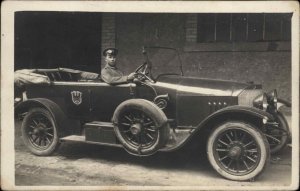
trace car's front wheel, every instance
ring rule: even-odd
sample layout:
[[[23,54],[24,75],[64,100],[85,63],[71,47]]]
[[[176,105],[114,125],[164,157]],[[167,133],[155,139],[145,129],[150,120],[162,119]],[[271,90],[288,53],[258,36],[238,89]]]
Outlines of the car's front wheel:
[[[165,145],[169,137],[169,125],[167,122],[167,118],[162,110],[152,102],[142,99],[132,99],[125,101],[118,106],[114,114],[113,121],[115,125],[115,129],[116,135],[118,139],[122,144],[127,151],[132,154],[142,156],[146,156],[154,154],[154,153]]]
[[[45,109],[41,108],[34,108],[28,112],[24,119],[21,127],[22,137],[25,144],[33,154],[43,156],[49,155],[53,153],[59,144],[57,132],[56,124],[53,117],[50,112]]]
[[[234,180],[241,181],[252,179],[258,175],[264,170],[267,163],[269,159],[269,146],[266,138],[261,131],[257,129],[251,125],[243,122],[227,122],[216,127],[208,138],[207,149],[208,158],[212,166],[219,174],[228,179]]]

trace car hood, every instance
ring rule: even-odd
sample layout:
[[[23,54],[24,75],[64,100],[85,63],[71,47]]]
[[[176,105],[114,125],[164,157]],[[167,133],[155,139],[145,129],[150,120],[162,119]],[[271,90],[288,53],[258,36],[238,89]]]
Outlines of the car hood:
[[[191,77],[177,76],[163,76],[159,78],[155,84],[157,86],[164,87],[170,89],[176,89],[178,94],[187,94],[191,95],[195,94],[200,95],[223,96],[237,96],[245,89],[251,89],[256,87],[256,85],[249,83],[242,83],[231,81],[222,80],[208,79]]]

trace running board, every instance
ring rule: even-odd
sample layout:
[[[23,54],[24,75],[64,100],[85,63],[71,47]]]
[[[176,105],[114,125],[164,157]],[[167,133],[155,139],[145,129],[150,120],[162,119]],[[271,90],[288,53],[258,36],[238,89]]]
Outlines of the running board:
[[[122,145],[120,144],[107,143],[103,142],[87,141],[85,137],[86,136],[73,135],[69,135],[71,136],[68,136],[61,138],[60,139],[61,142],[70,142],[85,143],[92,144],[103,145],[107,146],[122,147]]]

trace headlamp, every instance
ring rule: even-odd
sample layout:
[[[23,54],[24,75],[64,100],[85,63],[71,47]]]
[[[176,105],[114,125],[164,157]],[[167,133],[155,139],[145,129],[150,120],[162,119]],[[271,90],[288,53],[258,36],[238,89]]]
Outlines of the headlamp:
[[[267,95],[264,93],[260,95],[254,99],[253,104],[254,107],[262,109],[265,111],[266,111],[268,107],[268,104]]]
[[[273,110],[276,110],[277,108],[277,106],[278,98],[276,89],[274,89],[274,90],[268,93],[267,95],[267,99],[268,103]]]
[[[278,99],[277,92],[275,89],[274,90],[268,93],[267,95],[268,99],[268,103],[274,106],[278,105],[277,104]]]

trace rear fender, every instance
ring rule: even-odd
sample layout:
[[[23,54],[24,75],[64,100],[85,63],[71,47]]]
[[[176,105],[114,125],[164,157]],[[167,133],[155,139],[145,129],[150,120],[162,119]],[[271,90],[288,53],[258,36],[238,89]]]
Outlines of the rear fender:
[[[23,102],[18,104],[15,108],[15,115],[16,115],[27,112],[31,109],[36,107],[43,108],[49,111],[54,119],[55,122],[57,127],[58,135],[60,137],[66,136],[72,134],[80,134],[80,132],[81,126],[79,121],[78,120],[74,120],[68,119],[64,112],[61,109],[56,103],[50,100],[43,98],[36,98],[34,99],[29,99]]]

